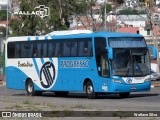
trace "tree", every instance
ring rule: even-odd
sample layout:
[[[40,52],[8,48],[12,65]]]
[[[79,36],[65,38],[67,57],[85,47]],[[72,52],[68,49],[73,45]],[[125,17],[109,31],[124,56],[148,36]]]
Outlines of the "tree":
[[[70,26],[70,20],[72,17],[73,16],[78,20],[76,21],[81,21],[81,22],[86,29],[88,28],[85,26],[89,26],[93,31],[96,31],[100,29],[97,27],[96,26],[98,21],[95,20],[95,0],[86,1],[86,0],[77,1],[77,0],[30,0],[20,0],[20,11],[29,11],[29,13],[36,10],[34,8],[40,5],[44,5],[50,9],[50,15],[47,17],[41,18],[40,16],[32,15],[17,15],[16,18],[11,20],[10,25],[13,31],[12,36],[17,36],[31,35],[35,35],[40,32],[43,35],[56,30],[65,30],[69,28]],[[103,13],[104,6],[103,9],[99,9],[99,14],[100,12],[99,19],[100,17],[103,21],[100,24],[104,22],[104,11]],[[107,3],[107,12],[108,14],[111,9],[111,5],[108,5]],[[85,19],[86,23],[83,23],[85,22],[81,20],[81,16],[84,16],[86,20]]]
[[[91,29],[93,31],[99,31],[102,26],[104,22],[104,5],[99,9],[94,9],[96,8],[95,5],[95,0],[85,1],[87,0],[81,0],[81,2],[76,2],[72,3],[75,5],[72,5],[72,12],[75,17],[76,17],[77,21],[81,21],[81,22],[85,29]],[[112,8],[110,4],[108,4],[106,5],[107,13],[109,13],[110,12]],[[97,15],[98,12],[99,17],[97,18],[102,20],[101,22],[97,21],[96,22],[95,15]],[[85,18],[86,19],[81,20],[81,19],[82,15],[84,19]]]
[[[38,31],[39,32],[44,35],[52,31],[57,30],[64,30],[69,28],[68,15],[69,17],[69,10],[65,9],[66,8],[66,4],[72,0],[47,0],[49,1],[43,0],[20,0],[20,11],[29,11],[29,13],[32,13],[36,9],[34,8],[40,5],[43,5],[50,8],[50,15],[47,17],[41,18],[40,16],[34,15],[18,15],[16,18],[16,19],[11,20],[11,26],[13,33],[12,35],[36,35]],[[43,9],[39,8],[39,10],[46,10],[46,8]]]
[[[139,14],[138,10],[129,8],[125,8],[127,9],[119,10],[119,14],[122,15],[135,15]]]
[[[0,10],[0,21],[6,21],[7,17],[7,11],[5,10]]]
[[[0,35],[1,37],[5,37],[6,35],[6,28],[5,27],[1,27],[0,25]],[[1,36],[1,34],[2,34],[2,35]]]
[[[117,0],[118,5],[119,5],[123,4],[125,0]]]

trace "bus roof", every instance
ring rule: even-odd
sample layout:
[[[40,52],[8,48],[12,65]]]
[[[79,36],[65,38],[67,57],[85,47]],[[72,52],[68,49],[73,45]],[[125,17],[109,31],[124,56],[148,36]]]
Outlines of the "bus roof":
[[[83,34],[94,33],[92,31],[88,30],[65,30],[63,31],[54,31],[46,35],[47,36],[60,35],[70,35],[79,34]]]
[[[55,39],[63,39],[67,38],[65,39],[74,38],[85,38],[89,37],[87,38],[92,37],[143,37],[142,35],[138,34],[125,33],[113,32],[92,32],[94,33],[90,32],[92,33],[87,32],[89,33],[84,33],[70,34],[66,35],[68,34],[63,35],[65,34],[61,35],[60,34],[58,35],[39,36],[28,36],[12,37],[8,38],[7,41],[21,41],[36,40],[40,40]]]

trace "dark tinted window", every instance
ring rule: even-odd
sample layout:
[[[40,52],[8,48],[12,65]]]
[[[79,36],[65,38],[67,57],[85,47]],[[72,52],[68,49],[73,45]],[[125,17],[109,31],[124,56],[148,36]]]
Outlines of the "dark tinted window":
[[[71,56],[77,56],[78,45],[78,41],[72,41],[71,44]]]
[[[71,42],[70,41],[66,41],[64,42],[63,43],[63,56],[70,56],[71,44]]]
[[[21,51],[21,54],[19,57],[25,58],[27,58],[32,57],[33,51],[33,44],[31,43],[25,43],[23,42],[22,44],[16,43],[16,49],[17,53],[20,51]],[[16,58],[17,56],[18,58],[18,53],[17,55]],[[21,47],[21,50],[20,49]]]
[[[9,44],[8,42],[7,51],[8,58],[14,58],[15,56],[15,44],[10,42]],[[8,53],[8,51],[9,51],[9,52]]]
[[[55,42],[48,42],[48,49],[47,47],[48,55],[46,56],[50,57],[54,57],[55,55],[55,46],[56,46]]]
[[[17,58],[21,57],[21,44],[20,43],[16,43],[15,46],[15,51],[14,49],[15,53],[13,54],[15,58]]]
[[[84,40],[80,40],[78,44],[79,45],[78,52],[78,56],[92,56],[92,44],[91,39],[82,39]]]
[[[96,37],[95,40],[95,48],[96,60],[97,68],[99,76],[105,77],[109,77],[109,67],[108,58],[108,54],[106,48],[107,43],[106,45],[106,39],[101,37]]]
[[[8,45],[8,51],[7,49],[8,54],[8,58],[29,58],[36,57],[34,58],[49,57],[79,57],[88,56],[92,56],[92,45],[91,38],[84,38],[82,39],[70,39],[64,40],[58,41],[60,40],[44,41],[37,41],[23,42],[25,41],[19,42],[9,42]]]

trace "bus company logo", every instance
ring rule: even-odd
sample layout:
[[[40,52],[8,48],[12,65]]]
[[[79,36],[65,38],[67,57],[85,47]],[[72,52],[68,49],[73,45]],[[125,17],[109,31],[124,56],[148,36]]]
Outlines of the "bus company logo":
[[[130,84],[132,83],[132,79],[130,78],[129,78],[125,81]]]
[[[40,5],[36,7],[35,7],[33,11],[14,11],[14,15],[22,15],[29,16],[36,15],[42,18],[46,17],[50,15],[50,11],[49,7],[47,7],[44,5]]]
[[[45,62],[42,67],[40,71],[40,81],[42,82],[40,82],[43,88],[48,88],[52,86],[54,82],[55,78],[55,67],[53,63],[49,61],[47,62]],[[44,79],[46,82],[47,83],[44,83]]]

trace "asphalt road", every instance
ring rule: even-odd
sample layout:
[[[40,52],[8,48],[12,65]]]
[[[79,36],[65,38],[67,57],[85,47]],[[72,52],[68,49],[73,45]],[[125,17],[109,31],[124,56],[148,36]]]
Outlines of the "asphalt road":
[[[68,96],[64,97],[57,97],[52,93],[45,93],[44,92],[42,96],[37,96],[31,97],[33,96],[27,96],[25,91],[6,89],[5,86],[0,86],[0,110],[3,111],[54,111],[160,111],[160,87],[154,88],[152,88],[150,92],[146,92],[132,93],[131,94],[129,98],[121,98],[117,95],[110,95],[100,96],[99,98],[95,99],[87,99],[84,93],[70,93]]]

